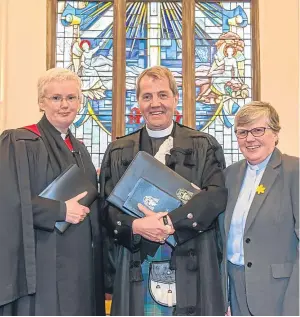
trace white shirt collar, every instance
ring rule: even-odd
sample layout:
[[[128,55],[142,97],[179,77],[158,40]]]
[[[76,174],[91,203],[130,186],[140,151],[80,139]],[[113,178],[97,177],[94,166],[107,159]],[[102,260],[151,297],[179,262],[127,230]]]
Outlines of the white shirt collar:
[[[65,140],[67,135],[68,134],[62,133],[61,132],[61,136],[63,140]]]
[[[168,128],[161,130],[150,130],[146,124],[146,129],[148,133],[149,136],[155,138],[160,138],[168,136],[172,133],[173,128],[174,124],[173,119],[171,124]]]

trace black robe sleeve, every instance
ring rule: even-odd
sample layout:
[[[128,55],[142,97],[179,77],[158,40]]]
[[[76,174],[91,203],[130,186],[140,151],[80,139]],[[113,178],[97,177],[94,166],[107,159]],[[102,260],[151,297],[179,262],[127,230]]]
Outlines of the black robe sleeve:
[[[1,256],[0,273],[0,306],[11,302],[25,295],[35,293],[36,281],[35,250],[34,233],[31,207],[28,160],[26,150],[24,143],[17,144],[14,129],[8,131],[4,131],[0,137],[0,231],[0,252]]]
[[[53,231],[55,227],[55,223],[58,221],[65,221],[66,215],[66,206],[65,202],[53,200],[37,196],[32,198],[32,203],[33,219],[34,227],[41,230]]]
[[[205,163],[203,171],[201,185],[202,191],[196,195],[186,204],[179,208],[173,211],[169,215],[175,229],[175,238],[179,244],[183,243],[188,240],[195,237],[200,233],[213,227],[216,219],[221,212],[225,210],[227,201],[227,190],[225,187],[225,181],[223,173],[223,169],[225,165],[224,157],[220,145],[213,144],[209,143],[206,155]]]
[[[141,238],[139,235],[134,235],[132,232],[132,223],[136,218],[125,214],[117,208],[109,204],[106,199],[109,195],[113,189],[119,179],[118,172],[117,173],[118,167],[123,163],[120,161],[112,161],[111,156],[111,146],[109,146],[103,159],[101,167],[100,180],[100,195],[102,202],[101,213],[102,211],[102,221],[104,225],[107,229],[109,234],[111,234],[116,242],[130,250],[132,252],[138,251]]]

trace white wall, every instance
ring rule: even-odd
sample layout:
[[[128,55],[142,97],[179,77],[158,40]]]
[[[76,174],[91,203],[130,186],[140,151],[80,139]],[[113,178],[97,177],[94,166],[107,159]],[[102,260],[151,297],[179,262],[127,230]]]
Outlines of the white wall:
[[[3,7],[6,6],[7,12],[7,19],[5,45],[6,53],[5,62],[5,68],[4,99],[2,107],[4,108],[5,114],[0,129],[13,128],[36,122],[41,117],[37,103],[37,94],[36,83],[39,76],[46,68],[46,0],[0,0]],[[1,16],[3,11],[1,7]]]
[[[299,17],[300,4],[299,0],[259,0],[260,9],[260,32],[261,64],[261,81],[262,85],[261,94],[261,99],[270,102],[277,110],[280,116],[281,126],[280,138],[278,147],[282,151],[289,154],[299,156],[299,98],[300,94],[299,69],[299,52],[300,26]],[[283,7],[286,3],[286,8]]]

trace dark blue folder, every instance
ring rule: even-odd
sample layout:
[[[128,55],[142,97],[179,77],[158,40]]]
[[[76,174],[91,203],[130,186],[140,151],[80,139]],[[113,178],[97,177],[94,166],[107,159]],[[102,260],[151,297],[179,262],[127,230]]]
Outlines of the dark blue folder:
[[[79,201],[80,204],[88,207],[97,199],[98,193],[96,188],[86,177],[79,167],[75,164],[72,164],[61,174],[40,193],[39,196],[50,199],[55,200],[62,201],[66,201],[72,198],[85,191],[87,191],[87,195],[80,200]],[[65,221],[57,221],[55,225],[56,229],[63,234],[71,224]]]
[[[152,184],[143,178],[140,178],[133,189],[128,196],[128,197],[123,206],[125,208],[131,213],[135,214],[136,216],[140,218],[144,217],[144,215],[138,208],[138,203],[145,205],[149,209],[155,212],[166,211],[171,211],[181,206],[181,201],[171,196],[165,192],[161,189]],[[177,244],[173,236],[169,236],[166,242],[173,247]]]
[[[156,212],[165,211],[171,212],[182,204],[184,204],[195,194],[200,191],[193,187],[190,182],[163,164],[146,152],[140,151],[128,167],[124,174],[115,187],[107,199],[107,201],[114,205],[129,215],[136,217],[144,217],[143,213],[139,211],[137,204],[140,203],[147,207],[147,208]],[[173,247],[175,244],[174,236],[170,236],[167,242]]]
[[[181,201],[173,197],[164,191],[143,178],[140,178],[136,184],[133,189],[129,194],[128,197],[123,206],[125,208],[137,215],[139,217],[144,217],[144,215],[137,207],[138,203],[141,203],[149,209],[156,212],[165,211],[171,211],[177,208],[181,205]]]

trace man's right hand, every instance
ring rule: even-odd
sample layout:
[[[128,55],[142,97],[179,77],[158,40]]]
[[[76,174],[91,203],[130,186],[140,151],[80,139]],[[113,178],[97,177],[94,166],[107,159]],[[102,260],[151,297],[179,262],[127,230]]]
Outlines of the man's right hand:
[[[156,213],[153,215],[138,219],[135,219],[132,224],[132,229],[134,234],[138,234],[149,240],[156,242],[164,243],[165,239],[169,236],[167,228],[161,223],[160,219],[164,216],[168,214],[167,212],[158,212],[160,213]]]
[[[84,192],[76,196],[65,202],[66,204],[66,217],[65,221],[73,224],[77,224],[85,219],[85,218],[90,211],[89,208],[82,205],[78,203],[79,200],[86,196],[87,192]]]

